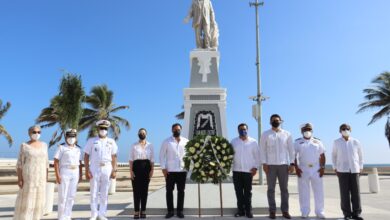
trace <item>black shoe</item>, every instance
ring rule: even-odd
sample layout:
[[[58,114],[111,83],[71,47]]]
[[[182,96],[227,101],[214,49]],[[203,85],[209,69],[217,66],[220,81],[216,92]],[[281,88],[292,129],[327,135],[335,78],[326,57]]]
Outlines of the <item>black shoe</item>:
[[[178,212],[177,215],[178,218],[184,218],[185,217],[183,213],[182,212]]]
[[[252,212],[246,212],[246,217],[249,218],[253,218],[253,216]]]
[[[362,217],[358,216],[352,216],[351,219],[360,220],[364,220]]]
[[[174,216],[174,213],[172,212],[168,212],[165,216],[166,219],[168,219]]]
[[[272,211],[269,213],[269,218],[272,219],[276,219],[276,213]]]
[[[344,220],[348,220],[352,218],[349,216],[344,216]]]
[[[245,213],[241,211],[239,211],[233,215],[235,216],[233,217],[241,217],[245,215]]]

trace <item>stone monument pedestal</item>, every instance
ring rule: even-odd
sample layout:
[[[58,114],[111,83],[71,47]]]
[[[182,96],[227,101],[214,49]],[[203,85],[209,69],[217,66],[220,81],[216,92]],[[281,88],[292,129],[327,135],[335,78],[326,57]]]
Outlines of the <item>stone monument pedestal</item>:
[[[184,88],[184,105],[185,111],[183,131],[184,136],[190,139],[198,135],[215,135],[227,138],[226,117],[226,89],[219,86],[219,61],[220,55],[218,51],[197,49],[190,52],[190,58],[191,73],[190,84],[190,88]]]

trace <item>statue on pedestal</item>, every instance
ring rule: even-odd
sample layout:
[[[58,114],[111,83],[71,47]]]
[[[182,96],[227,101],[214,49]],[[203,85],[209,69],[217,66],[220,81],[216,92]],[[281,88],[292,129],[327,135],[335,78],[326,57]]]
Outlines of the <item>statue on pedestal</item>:
[[[198,49],[212,49],[217,50],[218,46],[219,31],[217,23],[216,23],[214,11],[212,5],[211,0],[192,0],[192,4],[189,11],[187,16],[184,20],[185,24],[189,22],[192,17],[193,21],[192,25],[195,30],[196,44]]]

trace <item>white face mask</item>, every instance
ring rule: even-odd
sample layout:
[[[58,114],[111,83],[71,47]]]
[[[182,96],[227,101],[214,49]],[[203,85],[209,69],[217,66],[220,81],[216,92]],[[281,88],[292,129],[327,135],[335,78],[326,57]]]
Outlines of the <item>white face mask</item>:
[[[99,130],[99,135],[103,137],[107,137],[106,136],[108,132],[107,130]]]
[[[342,136],[345,137],[349,137],[350,135],[350,131],[348,130],[345,130],[341,131]]]
[[[312,132],[310,131],[305,131],[303,134],[304,137],[308,139],[312,137]]]
[[[35,141],[39,140],[40,136],[40,134],[32,134],[31,137],[31,139]]]
[[[69,145],[74,145],[76,142],[76,138],[74,137],[70,137],[72,138],[67,138],[66,140]]]

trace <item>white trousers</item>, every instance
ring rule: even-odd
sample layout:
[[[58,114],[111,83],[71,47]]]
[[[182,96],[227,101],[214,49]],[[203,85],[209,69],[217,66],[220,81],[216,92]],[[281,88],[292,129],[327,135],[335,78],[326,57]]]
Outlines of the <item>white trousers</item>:
[[[102,167],[98,166],[90,166],[90,170],[93,177],[90,181],[90,191],[91,217],[104,216],[106,215],[108,202],[108,194],[110,183],[110,176],[112,171],[112,167],[110,163],[106,163],[106,165]],[[97,208],[99,204],[99,209]]]
[[[60,183],[58,186],[58,220],[62,220],[71,219],[72,209],[74,202],[75,196],[77,191],[77,187],[79,179],[79,169],[70,169],[63,167],[64,168],[60,168],[61,185]]]
[[[298,180],[298,186],[299,198],[301,210],[302,215],[310,215],[310,185],[313,191],[315,204],[315,211],[316,215],[324,214],[324,200],[323,181],[318,172],[319,167],[311,167],[313,168],[305,167],[299,167],[302,171],[302,176]]]

